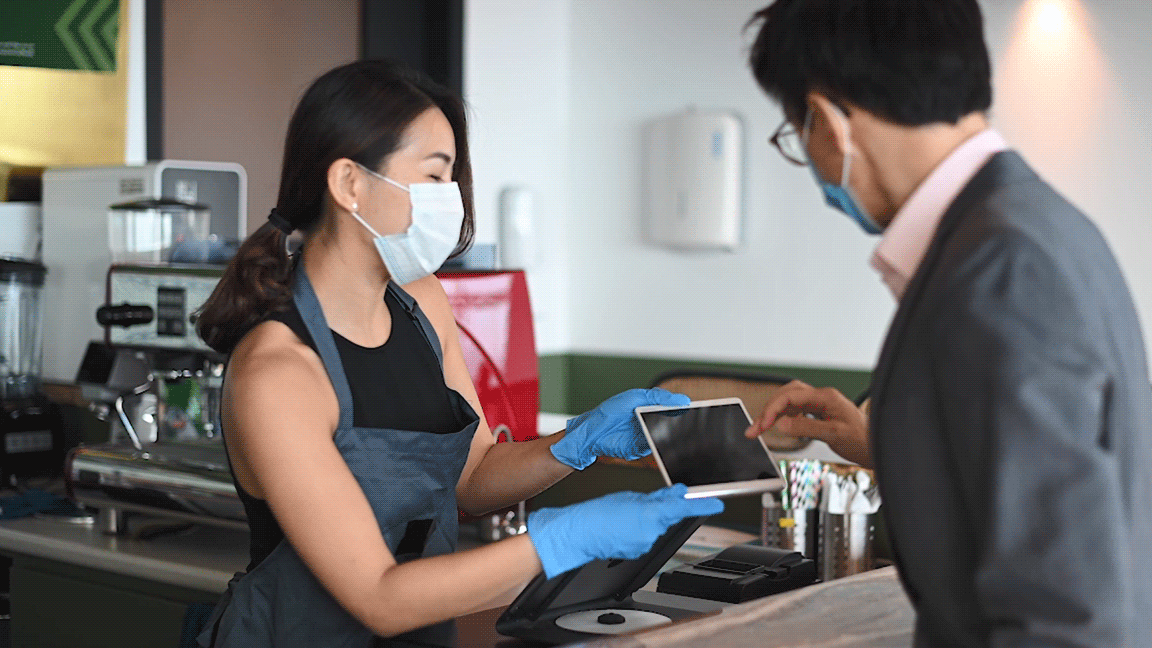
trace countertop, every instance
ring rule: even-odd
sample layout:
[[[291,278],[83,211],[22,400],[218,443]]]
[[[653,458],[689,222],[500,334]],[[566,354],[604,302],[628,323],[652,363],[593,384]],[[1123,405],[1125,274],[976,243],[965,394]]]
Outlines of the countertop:
[[[248,532],[219,527],[192,525],[175,532],[160,533],[149,539],[105,535],[94,525],[79,524],[49,516],[31,516],[0,521],[0,553],[25,555],[72,564],[97,568],[110,572],[213,593],[222,593],[235,572],[245,569],[249,558]],[[685,545],[668,566],[697,558],[752,538],[748,535],[713,527],[702,527]],[[150,518],[133,518],[132,528],[139,529],[152,524],[174,526],[180,522]],[[479,542],[462,527],[458,549],[464,550],[478,546]]]
[[[248,532],[198,525],[193,525],[181,531],[161,534],[149,539],[105,535],[93,525],[78,524],[51,517],[30,516],[0,522],[0,553],[24,555],[105,570],[111,572],[212,593],[222,593],[231,577],[248,564]]]
[[[675,624],[626,637],[619,637],[587,643],[590,648],[651,648],[731,646],[754,646],[761,648],[903,648],[911,646],[915,614],[903,590],[894,567],[885,567],[867,573],[840,579],[738,605],[725,607],[719,614],[684,623]]]
[[[667,646],[735,646],[754,645],[763,648],[793,646],[863,648],[910,645],[914,616],[893,569],[888,568],[739,605],[725,606],[721,613],[640,633],[598,641],[586,645],[622,648],[655,648]],[[215,594],[222,593],[235,572],[242,570],[248,562],[248,532],[198,524],[144,538],[105,535],[94,524],[78,524],[62,518],[34,516],[0,521],[0,554],[22,555],[104,570],[109,572]],[[704,526],[665,567],[692,560],[747,540],[751,536]],[[481,642],[466,640],[459,645],[510,646],[519,642],[495,633],[494,623],[501,610],[497,608],[457,620],[461,633]],[[566,416],[541,413],[540,429],[543,434],[564,428]],[[141,519],[135,525],[177,524],[173,521]],[[462,536],[460,550],[478,544],[475,539]],[[636,596],[654,595],[652,582]]]
[[[877,648],[910,646],[914,615],[894,569],[890,567],[737,605],[725,605],[720,613],[631,635],[613,637],[584,644],[601,648],[657,648],[714,646]],[[0,522],[0,553],[26,555],[75,564],[212,593],[222,592],[231,576],[247,564],[248,537],[245,532],[196,525],[178,533],[162,534],[147,540],[103,535],[98,529],[51,518],[29,517]],[[461,646],[515,646],[521,642],[495,633],[494,622],[502,610],[494,609],[458,619]],[[692,559],[716,549],[708,545],[744,540],[728,531],[706,527],[701,530],[713,534],[702,546],[695,535],[678,559]],[[636,596],[653,595],[651,584]]]
[[[182,531],[158,535],[146,540],[130,537],[105,535],[96,526],[68,522],[61,518],[33,516],[0,521],[0,553],[24,555],[102,569],[110,572],[218,594],[224,592],[228,582],[236,572],[245,568],[249,559],[248,532],[213,526],[194,525]],[[541,429],[563,430],[566,419],[563,415],[541,414]],[[476,544],[475,540],[461,538],[462,549]],[[57,399],[66,401],[73,391],[63,390]],[[158,520],[162,524],[178,524],[178,522]],[[141,520],[134,516],[133,525]]]
[[[616,636],[565,645],[569,648],[714,648],[744,647],[767,648],[907,648],[911,646],[915,615],[892,566],[736,605],[726,605],[718,612],[627,635]],[[519,648],[530,644],[497,634],[493,626],[503,609],[499,608],[477,613],[457,620],[457,646],[472,648]]]

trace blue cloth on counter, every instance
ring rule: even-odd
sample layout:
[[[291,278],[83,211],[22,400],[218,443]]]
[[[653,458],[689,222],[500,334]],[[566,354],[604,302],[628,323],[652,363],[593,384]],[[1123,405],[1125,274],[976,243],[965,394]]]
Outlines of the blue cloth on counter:
[[[73,502],[67,498],[37,489],[30,489],[23,492],[8,496],[0,497],[0,519],[11,519],[28,516],[37,513],[47,513],[59,515],[77,515],[84,512]]]

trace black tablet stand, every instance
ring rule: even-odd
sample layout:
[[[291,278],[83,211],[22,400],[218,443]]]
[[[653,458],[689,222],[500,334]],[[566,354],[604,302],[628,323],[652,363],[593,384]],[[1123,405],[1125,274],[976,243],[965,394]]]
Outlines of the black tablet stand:
[[[637,602],[632,599],[632,594],[645,585],[668,561],[708,517],[688,518],[673,526],[657,540],[648,552],[639,558],[628,560],[597,560],[548,580],[542,573],[532,580],[498,619],[495,628],[502,634],[549,644],[556,644],[585,640],[594,635],[565,629],[556,625],[555,619],[570,613],[598,609],[622,609],[643,610],[664,615],[674,620],[701,614],[697,611]]]

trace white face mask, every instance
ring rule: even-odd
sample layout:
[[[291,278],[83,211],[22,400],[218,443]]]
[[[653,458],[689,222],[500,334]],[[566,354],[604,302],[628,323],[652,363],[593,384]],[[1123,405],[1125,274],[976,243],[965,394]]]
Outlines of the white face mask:
[[[446,183],[415,183],[405,186],[358,164],[364,171],[409,193],[412,209],[412,224],[405,232],[381,236],[354,210],[351,214],[375,236],[374,242],[383,261],[393,280],[402,286],[427,276],[437,271],[457,245],[464,216],[464,209],[458,184],[454,182]]]

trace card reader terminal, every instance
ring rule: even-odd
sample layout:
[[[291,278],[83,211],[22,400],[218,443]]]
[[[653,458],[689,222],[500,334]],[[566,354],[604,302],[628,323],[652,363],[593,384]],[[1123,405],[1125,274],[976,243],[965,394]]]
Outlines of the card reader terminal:
[[[817,581],[815,563],[798,552],[756,545],[737,545],[695,563],[685,565],[661,574],[657,586],[658,592],[739,604],[759,597],[804,587]]]

